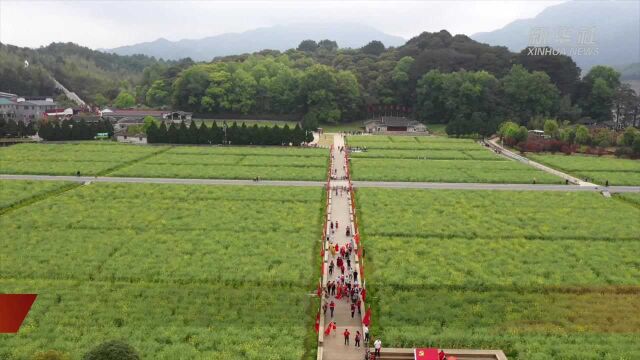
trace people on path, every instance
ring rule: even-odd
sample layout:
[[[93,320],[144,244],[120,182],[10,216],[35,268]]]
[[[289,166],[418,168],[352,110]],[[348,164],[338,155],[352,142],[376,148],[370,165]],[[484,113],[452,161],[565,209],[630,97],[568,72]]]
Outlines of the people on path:
[[[333,300],[332,300],[329,306],[330,308],[331,318],[335,317],[334,316],[334,314],[335,306],[336,306]]]
[[[362,336],[360,332],[358,331],[356,331],[355,340],[355,345],[356,347],[360,347],[361,336]]]
[[[348,329],[344,329],[346,330],[343,333],[344,339],[344,343],[345,345],[349,345],[349,339],[350,333]]]
[[[380,339],[376,339],[374,343],[374,353],[375,357],[379,358],[381,355],[380,356],[382,345],[382,343]]]
[[[355,310],[355,304],[353,303],[351,303],[351,317],[354,318]]]
[[[370,341],[369,334],[369,330],[367,326],[365,325],[363,325],[364,340],[366,344],[367,343]]]

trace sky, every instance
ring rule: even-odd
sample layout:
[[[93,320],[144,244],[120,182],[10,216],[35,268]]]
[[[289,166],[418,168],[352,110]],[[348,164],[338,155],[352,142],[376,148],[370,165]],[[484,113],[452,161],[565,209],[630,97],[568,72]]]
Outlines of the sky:
[[[445,29],[454,34],[462,33],[469,35],[479,32],[496,30],[517,19],[534,17],[545,8],[564,1],[303,1],[124,1],[60,0],[54,1],[0,0],[0,42],[19,46],[38,47],[54,42],[72,42],[95,49],[115,47],[164,38],[171,40],[194,39],[231,32],[238,32],[275,25],[306,22],[321,23],[349,22],[370,25],[384,32],[408,39],[425,31],[433,32]]]

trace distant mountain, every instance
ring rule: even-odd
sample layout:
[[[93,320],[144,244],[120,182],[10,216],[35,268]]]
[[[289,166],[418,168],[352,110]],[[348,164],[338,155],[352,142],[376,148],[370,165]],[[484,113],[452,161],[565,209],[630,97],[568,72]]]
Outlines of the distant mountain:
[[[570,1],[546,8],[534,18],[517,20],[498,30],[476,34],[470,37],[482,43],[506,46],[513,51],[519,52],[530,44],[534,45],[541,40],[545,40],[546,45],[559,49],[570,51],[582,51],[582,54],[568,53],[584,72],[596,65],[618,66],[640,62],[640,1]],[[585,45],[590,39],[590,33],[593,34],[593,45]]]
[[[386,46],[397,46],[404,43],[406,39],[384,33],[370,26],[350,23],[335,23],[331,24],[301,24],[281,25],[256,29],[240,33],[229,33],[198,39],[187,39],[176,41],[170,41],[162,38],[151,42],[142,43],[110,49],[102,50],[122,55],[142,54],[159,58],[174,60],[189,57],[196,61],[208,61],[215,57],[255,52],[266,49],[278,50],[282,51],[297,47],[302,40],[309,39],[318,41],[325,39],[336,41],[341,48],[359,48],[374,40],[379,40]]]

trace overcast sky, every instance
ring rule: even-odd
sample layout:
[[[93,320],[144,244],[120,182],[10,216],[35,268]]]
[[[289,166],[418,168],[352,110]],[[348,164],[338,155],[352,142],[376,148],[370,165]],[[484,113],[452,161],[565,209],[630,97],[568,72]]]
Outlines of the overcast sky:
[[[54,42],[73,42],[92,48],[109,48],[152,40],[162,37],[172,40],[187,38],[199,38],[229,32],[240,32],[256,28],[280,24],[307,22],[354,22],[369,25],[390,34],[401,36],[407,39],[424,31],[438,31],[445,28],[452,33],[473,34],[477,32],[496,30],[516,19],[533,17],[546,7],[563,1],[235,1],[58,1],[0,0],[0,42],[21,46],[37,47]]]

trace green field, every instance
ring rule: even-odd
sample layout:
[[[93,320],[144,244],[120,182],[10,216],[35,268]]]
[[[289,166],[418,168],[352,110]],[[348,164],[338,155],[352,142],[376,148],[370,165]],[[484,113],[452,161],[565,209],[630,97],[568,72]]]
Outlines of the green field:
[[[530,183],[559,184],[563,183],[560,178],[517,162],[509,160],[495,154],[472,140],[422,136],[354,136],[348,138],[348,144],[353,148],[366,149],[366,151],[355,151],[351,152],[352,176],[353,180],[382,181],[442,182],[463,183]]]
[[[64,188],[72,183],[66,182],[32,181],[10,180],[0,181],[0,212],[22,202],[37,198]]]
[[[580,155],[573,155],[527,154],[527,157],[549,166],[568,173],[582,179],[588,178],[590,182],[604,184],[608,180],[610,186],[640,185],[640,160],[622,159],[611,157],[603,157]]]
[[[0,288],[7,293],[31,292],[40,294],[19,334],[0,336],[0,359],[30,359],[36,352],[53,349],[69,353],[74,360],[102,341],[124,339],[149,359],[302,359],[315,358],[313,314],[318,305],[307,294],[313,290],[318,271],[310,271],[309,262],[316,261],[324,195],[321,189],[306,188],[129,184],[94,183],[0,214],[0,226],[3,230],[3,250],[0,254]]]
[[[87,143],[77,144],[33,144],[17,145],[0,149],[0,173],[15,174],[75,175],[78,170],[83,175],[100,175],[132,177],[216,178],[221,179],[251,179],[255,178],[279,180],[322,180],[326,178],[328,162],[328,150],[311,148],[275,147],[258,147],[162,146],[144,146],[110,143],[93,144]]]
[[[640,357],[640,348],[636,340],[640,334],[640,318],[629,315],[640,309],[640,269],[637,257],[640,250],[640,208],[619,199],[608,199],[597,193],[557,192],[411,190],[366,189],[357,189],[357,202],[363,243],[366,248],[365,269],[374,315],[373,336],[382,338],[389,347],[431,346],[449,348],[502,348],[510,359],[634,359]]]
[[[164,151],[167,147],[129,145],[110,142],[96,143],[83,142],[83,143],[49,144],[23,144],[0,148],[0,173],[7,174],[37,174],[60,175],[76,175],[76,171],[80,171],[82,175],[102,175],[129,163],[150,156],[158,152]]]
[[[328,162],[328,150],[311,148],[245,147],[174,147],[168,151],[120,169],[114,172],[112,176],[143,177],[205,178],[232,179],[252,179],[258,176],[262,179],[285,180],[322,180],[326,178]]]
[[[224,122],[226,121],[228,126],[232,126],[235,121],[238,126],[242,126],[243,122],[248,127],[256,125],[261,126],[259,127],[265,126],[272,127],[276,125],[283,128],[286,124],[292,129],[299,123],[295,121],[275,120],[234,120],[200,119],[194,119],[194,120],[198,126],[204,121],[207,125],[207,126],[211,126],[213,122],[216,122],[217,126],[220,127],[224,126]]]

